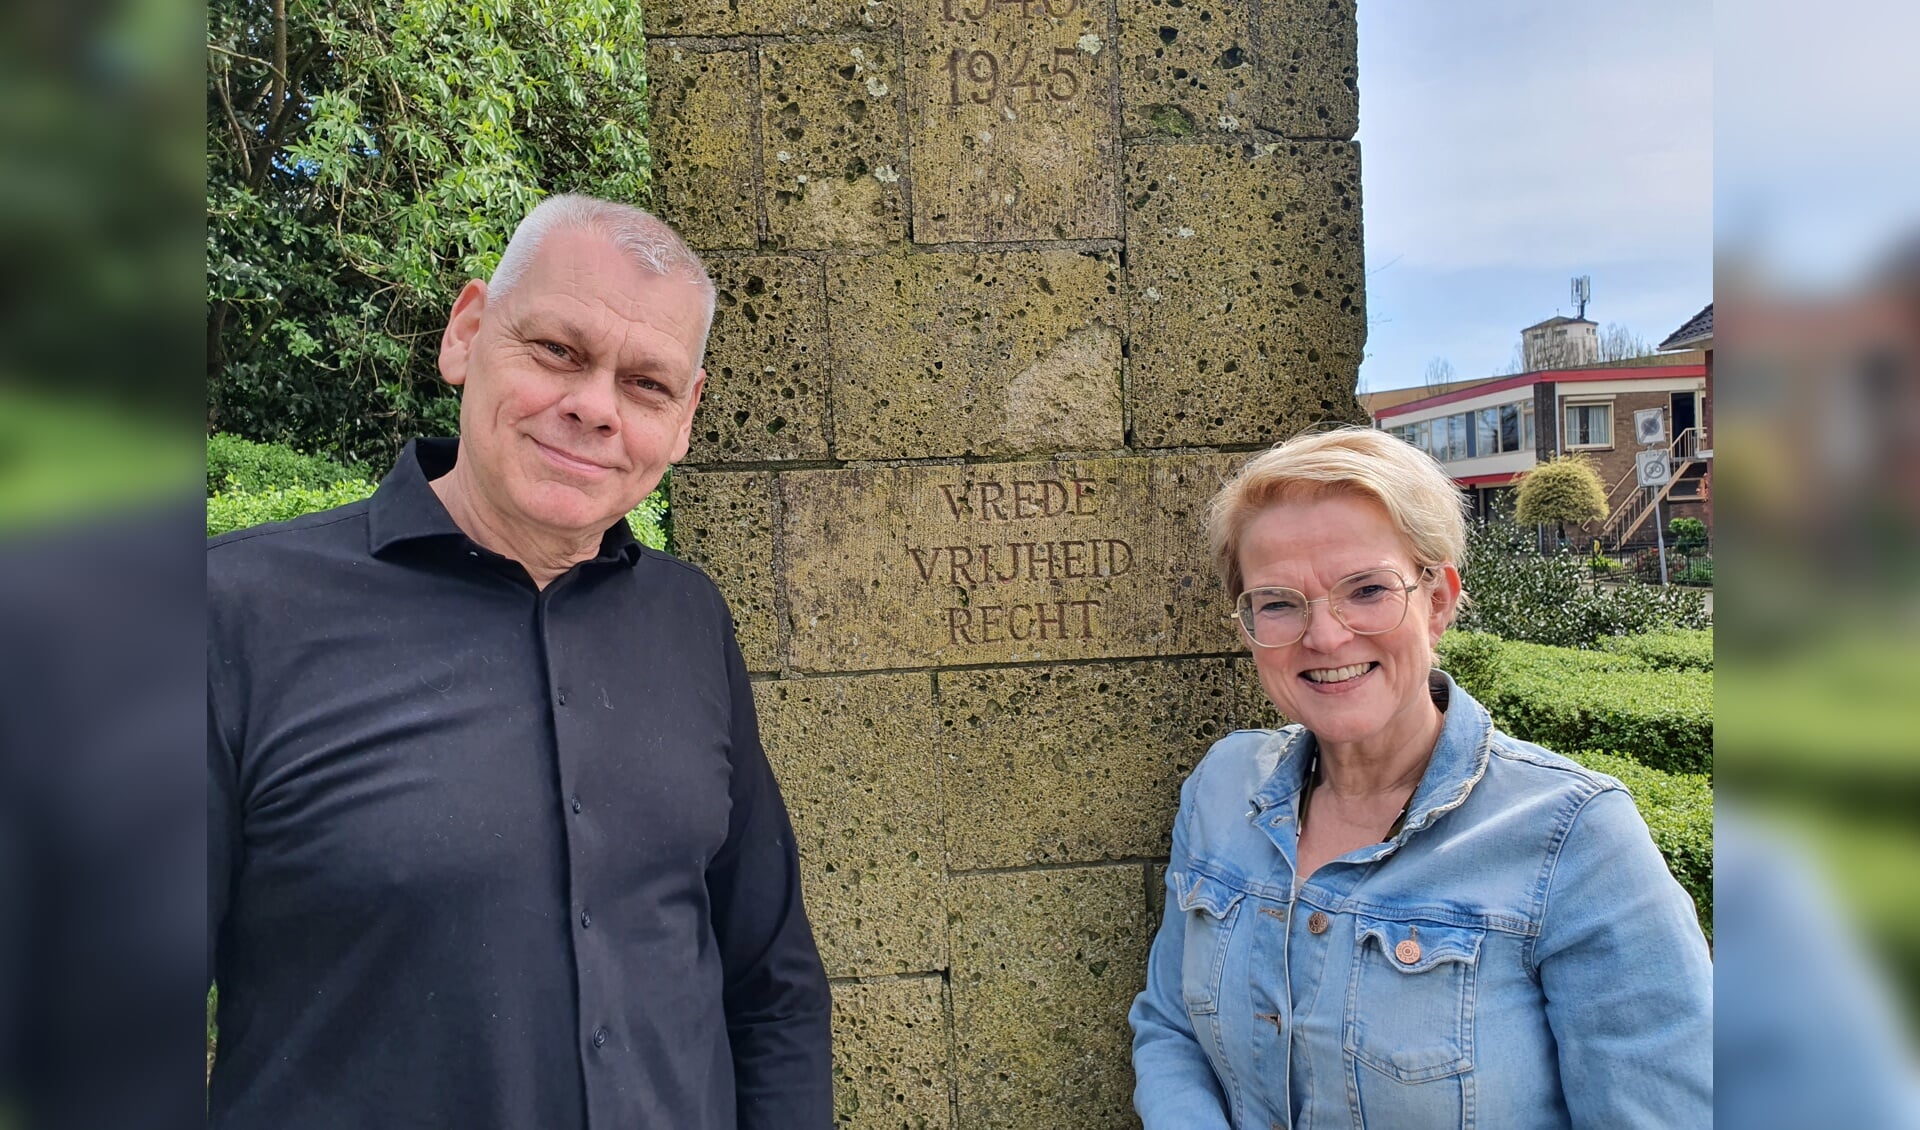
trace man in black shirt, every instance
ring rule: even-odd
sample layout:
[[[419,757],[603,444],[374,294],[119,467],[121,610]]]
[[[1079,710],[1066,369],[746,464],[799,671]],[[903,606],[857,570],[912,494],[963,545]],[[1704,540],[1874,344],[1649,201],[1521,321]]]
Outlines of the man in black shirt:
[[[580,197],[552,197],[522,222],[490,283],[470,281],[451,310],[439,368],[463,392],[459,441],[415,441],[370,500],[209,543],[209,937],[219,996],[219,1048],[210,1093],[210,1126],[717,1130],[827,1127],[832,1121],[827,985],[803,910],[792,830],[759,741],[750,688],[723,599],[698,569],[638,545],[623,520],[687,449],[715,292],[694,254],[661,222],[637,210]]]

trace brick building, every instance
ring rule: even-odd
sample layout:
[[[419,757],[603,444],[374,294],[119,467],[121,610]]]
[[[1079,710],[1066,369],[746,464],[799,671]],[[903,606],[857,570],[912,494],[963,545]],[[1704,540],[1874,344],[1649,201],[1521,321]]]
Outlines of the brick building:
[[[1635,413],[1649,409],[1659,410],[1673,469],[1671,483],[1657,496],[1662,520],[1689,515],[1711,523],[1711,505],[1705,477],[1710,449],[1702,443],[1707,373],[1706,354],[1696,351],[1492,378],[1398,403],[1372,404],[1373,423],[1433,455],[1472,499],[1474,514],[1485,517],[1535,464],[1565,452],[1579,452],[1593,461],[1608,491],[1609,518],[1578,531],[1580,544],[1599,539],[1609,552],[1654,541],[1654,495],[1638,487],[1634,457],[1645,447],[1634,436]]]

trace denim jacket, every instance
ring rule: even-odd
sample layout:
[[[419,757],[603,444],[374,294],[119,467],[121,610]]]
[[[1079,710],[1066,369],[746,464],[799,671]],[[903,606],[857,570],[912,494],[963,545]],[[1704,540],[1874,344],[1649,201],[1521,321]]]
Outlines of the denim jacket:
[[[1690,899],[1669,873],[1631,799],[1617,781],[1495,730],[1485,709],[1437,671],[1433,691],[1447,705],[1442,732],[1399,834],[1321,866],[1294,894],[1297,803],[1314,740],[1302,727],[1233,733],[1217,743],[1183,786],[1166,880],[1167,902],[1149,960],[1147,986],[1133,1004],[1135,1103],[1146,1130],[1606,1126],[1610,1130],[1711,1125],[1711,966]]]

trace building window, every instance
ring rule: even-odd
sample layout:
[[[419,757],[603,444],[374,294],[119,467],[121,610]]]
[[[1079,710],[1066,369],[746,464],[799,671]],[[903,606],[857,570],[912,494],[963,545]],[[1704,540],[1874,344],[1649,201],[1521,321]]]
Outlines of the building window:
[[[1472,435],[1472,456],[1480,457],[1534,450],[1533,404],[1529,401],[1483,408],[1465,417]]]
[[[1438,457],[1447,462],[1467,459],[1468,452],[1469,415],[1464,413],[1448,416],[1444,421],[1445,429],[1444,438],[1440,440],[1442,447],[1442,452]]]
[[[1566,404],[1564,447],[1612,447],[1612,405],[1607,403]]]

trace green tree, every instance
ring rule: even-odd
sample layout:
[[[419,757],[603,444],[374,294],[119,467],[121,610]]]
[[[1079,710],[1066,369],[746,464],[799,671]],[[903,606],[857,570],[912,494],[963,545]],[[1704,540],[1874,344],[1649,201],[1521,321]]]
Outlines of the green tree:
[[[574,190],[644,204],[649,182],[643,38],[638,0],[212,0],[208,13],[207,214],[207,429],[381,466],[410,434],[453,430],[458,400],[438,380],[434,362],[447,309],[466,279],[490,274],[517,219],[547,193]]]
[[[1560,456],[1536,466],[1521,479],[1516,495],[1515,518],[1522,525],[1552,525],[1564,536],[1565,524],[1577,525],[1605,518],[1608,512],[1604,485],[1590,461],[1578,454]]]

